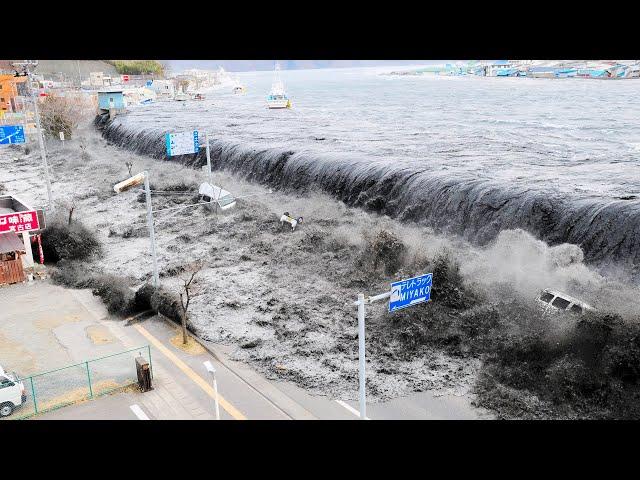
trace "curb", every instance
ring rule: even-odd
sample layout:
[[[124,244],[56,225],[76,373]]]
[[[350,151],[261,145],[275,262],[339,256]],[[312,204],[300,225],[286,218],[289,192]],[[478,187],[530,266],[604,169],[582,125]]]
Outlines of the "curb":
[[[232,364],[225,354],[209,342],[201,339],[189,331],[189,335],[220,363],[242,381],[275,407],[282,413],[293,420],[317,420],[318,418],[284,393],[254,372]],[[158,313],[155,315],[173,327],[178,325],[162,314]]]

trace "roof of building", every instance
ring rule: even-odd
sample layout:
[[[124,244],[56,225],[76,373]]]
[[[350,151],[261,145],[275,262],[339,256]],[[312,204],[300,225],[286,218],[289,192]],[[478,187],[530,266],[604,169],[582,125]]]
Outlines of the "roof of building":
[[[122,93],[124,89],[120,87],[114,87],[110,88],[105,88],[98,91],[98,94],[103,93]]]
[[[8,253],[18,251],[24,251],[25,247],[24,244],[16,232],[7,232],[0,234],[0,253]]]

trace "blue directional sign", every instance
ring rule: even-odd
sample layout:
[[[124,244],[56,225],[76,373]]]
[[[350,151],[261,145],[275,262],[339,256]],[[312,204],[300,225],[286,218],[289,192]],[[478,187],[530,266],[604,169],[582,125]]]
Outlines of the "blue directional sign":
[[[146,82],[146,86],[148,87],[152,86],[153,82],[152,80],[147,80]]]
[[[22,125],[5,125],[0,127],[0,144],[12,144],[25,143],[25,138],[24,129]]]
[[[429,273],[423,275],[391,283],[391,294],[389,302],[389,312],[391,312],[421,303],[426,302],[430,300],[433,273]]]

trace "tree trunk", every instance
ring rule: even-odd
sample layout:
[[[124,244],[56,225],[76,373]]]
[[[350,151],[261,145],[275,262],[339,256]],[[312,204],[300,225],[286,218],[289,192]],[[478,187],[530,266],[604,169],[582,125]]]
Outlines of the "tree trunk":
[[[187,321],[186,314],[183,314],[182,319],[182,327],[183,339],[183,343],[185,346],[188,342],[187,331]]]

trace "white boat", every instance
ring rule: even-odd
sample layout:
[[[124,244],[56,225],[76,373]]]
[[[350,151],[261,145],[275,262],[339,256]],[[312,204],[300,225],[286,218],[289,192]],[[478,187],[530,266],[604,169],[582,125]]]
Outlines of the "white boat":
[[[240,84],[234,86],[233,91],[234,94],[242,94],[246,93],[246,87]]]
[[[275,66],[274,80],[272,84],[271,91],[267,98],[267,107],[270,109],[278,109],[291,108],[291,102],[285,92],[283,83],[280,78],[280,67],[277,62]]]

